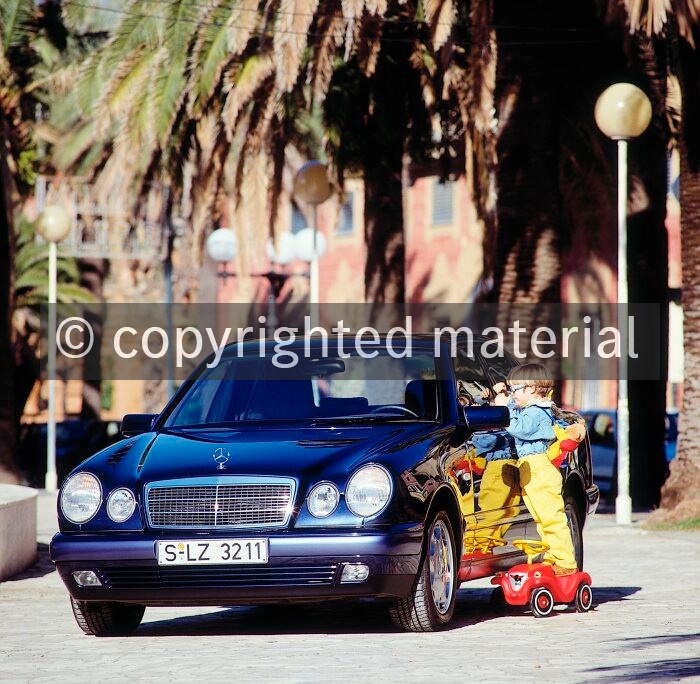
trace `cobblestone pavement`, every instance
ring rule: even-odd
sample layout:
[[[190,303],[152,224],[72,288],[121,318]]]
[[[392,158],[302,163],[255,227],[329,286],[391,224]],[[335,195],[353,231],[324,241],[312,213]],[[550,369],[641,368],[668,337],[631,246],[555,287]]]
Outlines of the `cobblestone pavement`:
[[[596,514],[585,531],[586,567],[592,576],[596,609],[588,613],[562,612],[543,620],[527,614],[496,617],[489,611],[489,580],[462,585],[452,628],[441,633],[407,634],[395,632],[383,609],[373,604],[207,609],[149,608],[137,633],[129,638],[100,639],[83,635],[73,620],[66,591],[48,559],[48,542],[55,528],[55,498],[42,491],[39,498],[40,561],[30,570],[0,585],[0,682],[136,681],[143,682],[180,681],[304,682],[321,681],[382,682],[478,682],[500,684],[507,682],[700,682],[700,532],[648,532],[640,529],[638,518],[630,528],[617,527],[613,516]]]

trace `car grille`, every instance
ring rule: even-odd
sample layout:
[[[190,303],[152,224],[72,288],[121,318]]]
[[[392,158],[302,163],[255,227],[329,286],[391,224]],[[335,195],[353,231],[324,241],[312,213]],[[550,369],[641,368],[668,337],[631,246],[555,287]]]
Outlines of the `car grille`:
[[[147,487],[147,511],[150,526],[158,528],[224,528],[283,527],[287,525],[291,513],[293,497],[293,484],[289,482],[264,482],[248,483],[243,482],[227,484],[199,484],[184,486],[160,486],[154,484]]]
[[[251,567],[242,567],[234,568],[229,566],[187,567],[122,566],[116,567],[108,566],[95,569],[106,587],[116,589],[147,589],[160,588],[167,589],[206,588],[263,587],[284,587],[318,585],[332,585],[338,567],[337,563],[323,565],[302,565]]]

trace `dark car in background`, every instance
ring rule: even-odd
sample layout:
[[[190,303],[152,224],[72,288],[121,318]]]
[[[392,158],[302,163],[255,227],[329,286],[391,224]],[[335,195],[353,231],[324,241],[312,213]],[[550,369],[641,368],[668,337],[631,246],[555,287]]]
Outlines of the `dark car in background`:
[[[609,503],[613,503],[617,493],[617,411],[605,409],[580,411],[586,422],[591,449],[593,468],[593,479],[600,490],[601,496]],[[670,461],[676,456],[676,446],[678,434],[678,409],[669,409],[665,415],[664,449],[666,461]]]
[[[58,422],[56,426],[56,469],[59,486],[71,470],[82,462],[99,451],[121,440],[120,421],[75,418]],[[26,483],[31,487],[44,488],[47,465],[47,423],[26,423],[20,427],[17,446],[17,457],[19,466]]]
[[[125,440],[104,450],[73,471],[60,489],[58,510],[60,531],[51,542],[51,556],[68,591],[77,624],[88,634],[104,636],[132,632],[140,623],[146,606],[227,605],[371,598],[386,602],[393,622],[404,631],[433,631],[451,621],[460,582],[487,576],[525,559],[513,540],[537,537],[536,525],[521,498],[517,481],[513,496],[497,510],[480,505],[483,467],[475,456],[476,435],[501,435],[509,420],[507,408],[477,404],[482,390],[503,379],[515,362],[510,356],[488,361],[460,346],[454,359],[446,344],[418,336],[410,339],[411,354],[404,355],[384,338],[356,349],[313,341],[306,351],[302,340],[285,349],[299,355],[294,367],[278,367],[272,343],[227,347],[217,365],[203,362],[159,415],[130,415],[122,421]],[[598,503],[598,488],[592,483],[590,454],[584,441],[562,467],[564,499],[578,563],[583,564],[583,525]],[[463,409],[457,398],[457,381],[470,390],[476,404]]]

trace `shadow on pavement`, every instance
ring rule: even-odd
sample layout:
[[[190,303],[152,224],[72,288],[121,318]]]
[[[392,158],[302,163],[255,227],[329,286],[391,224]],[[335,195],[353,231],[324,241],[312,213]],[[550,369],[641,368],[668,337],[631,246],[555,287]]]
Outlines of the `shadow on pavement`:
[[[303,605],[251,606],[227,608],[211,613],[143,623],[133,637],[229,635],[234,634],[260,635],[301,634],[317,634],[390,633],[395,631],[388,617],[387,611],[378,605],[337,603],[317,605]],[[153,615],[161,608],[147,609],[146,616]]]
[[[681,642],[685,644],[690,644],[693,640],[697,641],[700,640],[700,633],[692,633],[690,634],[681,634],[635,637],[629,637],[624,639],[618,640],[632,648],[636,649],[642,647],[670,644]],[[700,669],[698,673],[700,674]]]
[[[597,587],[594,582],[592,585],[593,591],[593,602],[595,606],[610,602],[615,602],[620,601],[639,592],[642,588],[637,586],[633,587]]]
[[[319,604],[266,605],[231,607],[207,613],[170,619],[160,619],[143,622],[133,637],[228,635],[233,634],[262,635],[299,634],[400,634],[392,624],[388,614],[388,604],[369,601],[349,602],[332,601]],[[475,625],[489,620],[503,617],[494,613],[489,602],[492,589],[463,589],[458,592],[454,616],[447,631]],[[639,587],[608,587],[595,589],[595,605],[608,602],[623,600],[639,591]],[[167,608],[150,608],[146,614],[146,619],[159,614],[163,616],[167,615]],[[509,616],[528,615],[528,610],[515,607]]]
[[[696,681],[700,671],[700,658],[685,658],[676,660],[660,660],[637,664],[626,663],[615,667],[597,668],[588,670],[595,678],[595,682],[616,682],[667,682],[672,681],[677,682],[687,678]]]
[[[144,622],[133,636],[142,637],[194,635],[198,636],[238,634],[259,635],[304,634],[400,634],[389,619],[388,610],[389,604],[369,601],[353,602],[325,602],[321,604],[273,605],[233,607],[206,614]],[[488,601],[491,590],[458,591],[454,617],[447,631],[483,622],[497,617],[490,608]],[[146,618],[153,615],[160,609],[154,608],[146,612]]]
[[[22,572],[13,576],[5,581],[10,582],[33,578],[42,577],[55,571],[55,566],[51,561],[49,555],[49,545],[44,543],[37,543],[37,559],[34,564]]]

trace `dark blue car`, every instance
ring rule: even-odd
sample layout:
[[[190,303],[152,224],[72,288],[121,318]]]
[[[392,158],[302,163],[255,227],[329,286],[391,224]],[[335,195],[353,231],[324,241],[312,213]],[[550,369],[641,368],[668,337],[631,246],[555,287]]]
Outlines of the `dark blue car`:
[[[607,503],[613,503],[617,494],[617,415],[615,410],[607,409],[592,409],[580,412],[586,421],[591,450],[594,481],[599,488],[601,495]],[[668,409],[665,414],[664,451],[667,464],[675,457],[678,434],[678,409]]]
[[[127,439],[96,454],[70,474],[60,490],[58,513],[60,530],[51,543],[51,556],[68,590],[77,623],[88,635],[124,634],[138,628],[146,605],[228,605],[373,597],[387,602],[394,623],[404,630],[429,631],[445,626],[451,619],[460,581],[487,576],[524,559],[512,540],[537,537],[536,527],[520,497],[518,484],[496,509],[480,505],[483,462],[476,447],[490,435],[501,440],[508,410],[481,404],[481,390],[503,379],[515,362],[509,355],[485,362],[476,346],[458,346],[454,355],[445,343],[418,335],[398,350],[385,340],[357,348],[299,342],[285,349],[298,355],[293,366],[268,343],[261,356],[258,345],[228,347],[216,366],[210,357],[192,375],[160,415],[126,415],[121,428]],[[596,509],[599,493],[591,478],[590,455],[584,442],[562,467],[566,508],[580,566],[583,561],[582,529],[587,515]],[[473,405],[463,409],[457,399],[457,382]]]

